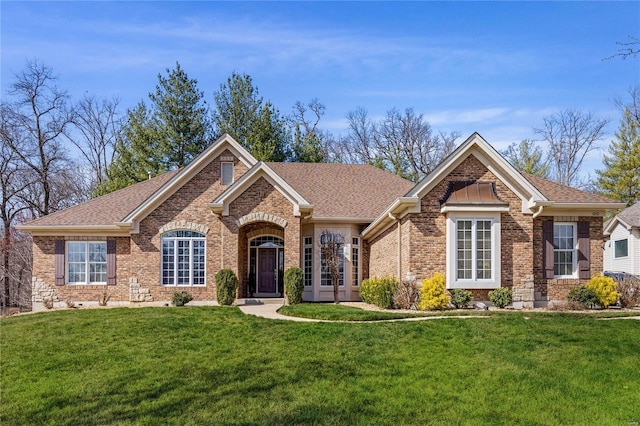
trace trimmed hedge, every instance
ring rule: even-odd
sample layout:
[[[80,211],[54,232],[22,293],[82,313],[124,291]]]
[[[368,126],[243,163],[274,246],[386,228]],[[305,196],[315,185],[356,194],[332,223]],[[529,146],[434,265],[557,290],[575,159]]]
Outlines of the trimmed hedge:
[[[302,303],[302,296],[304,289],[304,274],[301,268],[297,267],[289,267],[284,274],[284,289],[287,302],[291,305]]]
[[[393,307],[393,296],[397,286],[398,286],[398,282],[395,277],[386,276],[381,278],[374,277],[372,278],[366,279],[361,283],[360,290],[360,296],[364,302],[375,305],[383,309],[389,309]]]
[[[216,273],[215,279],[217,300],[220,305],[232,305],[235,301],[238,284],[238,280],[234,271],[230,269],[222,269]]]

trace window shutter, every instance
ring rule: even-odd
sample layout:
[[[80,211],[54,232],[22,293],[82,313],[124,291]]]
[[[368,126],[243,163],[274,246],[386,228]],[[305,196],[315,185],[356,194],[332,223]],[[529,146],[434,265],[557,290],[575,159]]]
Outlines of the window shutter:
[[[55,285],[65,285],[65,240],[55,240]]]
[[[108,239],[107,242],[107,285],[116,285],[116,239]]]
[[[553,220],[547,220],[542,222],[543,232],[543,261],[546,279],[554,279],[554,258],[553,235]]]
[[[580,279],[590,279],[590,223],[587,221],[579,221],[578,224],[577,234],[578,238],[578,275]]]

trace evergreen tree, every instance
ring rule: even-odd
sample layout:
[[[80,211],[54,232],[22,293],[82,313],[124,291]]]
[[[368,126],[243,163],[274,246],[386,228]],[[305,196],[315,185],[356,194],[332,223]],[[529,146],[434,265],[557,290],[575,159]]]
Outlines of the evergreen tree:
[[[605,154],[603,158],[605,169],[597,171],[599,177],[597,183],[604,196],[627,203],[628,207],[640,201],[640,114],[634,114],[633,107],[626,107],[623,112],[623,116],[618,130],[615,134],[616,139],[611,142],[608,151],[609,155]]]
[[[548,162],[546,164],[543,160],[543,150],[532,141],[527,139],[525,139],[518,143],[511,144],[502,154],[516,169],[522,172],[538,176],[547,179],[549,178],[550,166]]]
[[[189,78],[177,62],[175,70],[167,70],[167,76],[158,75],[159,82],[154,93],[149,94],[150,106],[141,101],[135,109],[127,111],[127,118],[118,135],[113,162],[108,167],[107,178],[94,192],[94,196],[101,195],[123,188],[137,182],[148,179],[149,173],[154,176],[174,169],[183,167],[206,148],[210,134],[210,123],[207,118],[207,109],[203,99],[204,94],[197,89],[197,81]]]
[[[170,169],[183,167],[204,150],[208,144],[209,130],[209,123],[207,117],[207,109],[203,101],[204,93],[197,89],[197,80],[188,78],[187,74],[181,69],[180,64],[176,62],[176,68],[172,71],[168,69],[166,78],[159,74],[155,93],[150,93],[149,97],[154,106],[153,125],[157,130],[159,154],[165,168]]]
[[[284,161],[288,159],[288,136],[285,123],[278,110],[269,102],[264,103],[252,81],[249,75],[240,75],[234,72],[213,96],[216,107],[213,113],[213,122],[218,136],[227,133],[259,160],[266,161]]]
[[[162,160],[158,155],[160,142],[156,132],[157,128],[153,125],[151,115],[144,102],[140,102],[136,108],[127,112],[127,120],[121,128],[117,140],[115,149],[116,155],[107,170],[107,178],[94,191],[93,196],[100,196],[128,186],[135,183],[148,179],[149,173],[155,176],[167,171]]]

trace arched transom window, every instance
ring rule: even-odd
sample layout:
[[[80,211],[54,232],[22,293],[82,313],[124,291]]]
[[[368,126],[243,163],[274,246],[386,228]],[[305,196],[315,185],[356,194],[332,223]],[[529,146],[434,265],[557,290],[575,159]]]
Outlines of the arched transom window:
[[[205,286],[205,235],[198,232],[187,230],[175,230],[163,234],[161,238],[162,242],[162,266],[161,277],[162,285],[169,286]]]

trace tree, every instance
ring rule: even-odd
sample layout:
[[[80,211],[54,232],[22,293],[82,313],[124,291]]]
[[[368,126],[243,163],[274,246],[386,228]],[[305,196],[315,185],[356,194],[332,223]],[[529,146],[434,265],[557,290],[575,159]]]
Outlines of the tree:
[[[161,174],[167,171],[157,154],[160,150],[156,130],[152,123],[151,115],[144,102],[140,102],[133,110],[127,111],[127,118],[125,124],[121,127],[116,141],[115,154],[114,160],[110,163],[107,169],[107,178],[94,190],[94,196],[103,195],[147,179],[149,174],[154,175]]]
[[[416,114],[412,108],[406,108],[403,114],[395,108],[387,111],[385,118],[377,122],[373,122],[368,119],[366,109],[359,108],[346,115],[349,123],[349,132],[342,142],[343,149],[347,151],[345,157],[355,162],[371,164],[391,172],[416,183],[429,173],[448,155],[452,152],[455,146],[455,140],[461,135],[457,132],[435,134],[433,130],[422,114]]]
[[[20,196],[26,189],[30,182],[25,169],[15,153],[5,141],[5,134],[12,130],[6,127],[4,108],[1,113],[0,133],[2,142],[0,146],[0,216],[2,220],[2,237],[0,248],[2,255],[1,275],[2,281],[2,296],[1,305],[4,311],[11,305],[12,294],[11,289],[13,285],[10,272],[11,268],[13,247],[13,226],[14,222],[22,212],[28,209],[28,205],[22,202]]]
[[[248,75],[240,75],[234,72],[225,83],[220,85],[219,91],[214,92],[214,100],[216,107],[213,113],[213,122],[217,136],[227,133],[251,153],[256,159],[264,161],[284,161],[289,157],[288,146],[288,137],[284,121],[279,112],[270,102],[264,103],[258,92],[258,88],[253,86],[252,78]]]
[[[174,169],[183,167],[206,148],[210,134],[211,124],[207,118],[207,109],[203,98],[205,94],[197,89],[197,80],[189,78],[177,62],[176,68],[172,70],[166,69],[167,76],[158,75],[158,84],[155,92],[149,94],[150,106],[142,100],[133,110],[128,110],[126,120],[117,135],[114,160],[107,170],[107,179],[95,190],[94,195],[101,195],[147,179],[149,175],[157,175]]]
[[[618,131],[614,134],[616,139],[612,141],[608,149],[609,155],[605,154],[603,158],[604,169],[597,171],[598,176],[597,185],[603,194],[610,198],[625,202],[630,206],[640,201],[640,86],[636,86],[629,91],[632,100],[627,104],[617,103],[622,115]]]
[[[122,124],[119,119],[117,108],[119,103],[119,99],[100,99],[95,96],[88,95],[79,101],[74,123],[81,137],[76,136],[68,138],[79,150],[91,169],[92,175],[88,184],[93,192],[107,180],[107,172],[115,153],[117,133]]]
[[[325,113],[326,107],[316,97],[306,104],[300,102],[296,102],[289,120],[293,129],[292,156],[292,160],[296,162],[323,162],[327,160],[324,144],[326,143],[329,135],[324,135],[318,127],[319,121]],[[311,113],[312,117],[310,119],[308,113]]]
[[[556,114],[544,118],[543,127],[534,129],[535,133],[540,134],[548,144],[548,153],[552,168],[552,178],[559,183],[570,186],[580,186],[580,179],[579,172],[586,155],[597,148],[596,143],[603,138],[605,126],[610,122],[606,119],[598,119],[590,112],[586,112],[576,109],[565,109]]]
[[[638,56],[640,53],[640,39],[632,36],[628,36],[628,42],[615,42],[619,47],[618,52],[610,57],[604,58],[606,60],[618,57],[625,59]]]
[[[74,203],[79,198],[83,198],[83,194],[69,194],[69,189],[78,190],[77,176],[72,176],[73,169],[61,142],[75,117],[75,111],[68,104],[68,96],[66,92],[57,88],[52,70],[39,62],[27,62],[26,70],[15,76],[15,81],[11,84],[8,92],[15,100],[13,104],[3,103],[3,124],[8,131],[2,135],[3,142],[13,151],[16,156],[35,176],[29,191],[24,193],[24,199],[37,216],[43,216]],[[70,195],[71,201],[64,197]]]
[[[334,303],[339,304],[340,267],[342,261],[345,239],[343,234],[335,232],[331,232],[327,230],[323,230],[320,239],[320,248],[324,266],[326,267],[332,279],[334,294]]]
[[[172,70],[166,69],[167,77],[158,74],[158,82],[155,93],[148,94],[153,106],[152,120],[158,139],[159,154],[164,168],[168,170],[176,168],[182,168],[207,147],[210,134],[210,124],[207,117],[208,113],[204,100],[204,93],[197,89],[197,80],[189,78],[176,61],[176,68]]]
[[[548,179],[550,171],[549,163],[545,162],[543,159],[544,154],[542,148],[536,145],[534,141],[526,139],[518,143],[514,143],[501,153],[516,169],[522,172],[538,176],[543,178]]]
[[[31,257],[29,239],[14,229],[16,223],[54,212],[83,200],[86,194],[78,168],[69,159],[62,145],[62,140],[73,121],[75,112],[69,104],[66,92],[58,89],[51,69],[38,62],[27,62],[25,70],[15,76],[15,80],[9,86],[8,95],[0,105],[0,215],[2,219],[2,237],[0,247],[2,254],[2,304],[4,308],[23,300],[21,289],[26,289],[30,278],[28,261]]]

